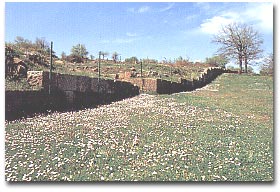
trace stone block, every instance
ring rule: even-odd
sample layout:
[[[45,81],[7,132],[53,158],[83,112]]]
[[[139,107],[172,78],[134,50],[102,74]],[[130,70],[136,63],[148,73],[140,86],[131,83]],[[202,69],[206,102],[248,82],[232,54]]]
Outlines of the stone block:
[[[66,91],[75,91],[79,88],[77,86],[78,78],[77,76],[65,74],[61,74],[57,76],[57,87],[59,90]]]

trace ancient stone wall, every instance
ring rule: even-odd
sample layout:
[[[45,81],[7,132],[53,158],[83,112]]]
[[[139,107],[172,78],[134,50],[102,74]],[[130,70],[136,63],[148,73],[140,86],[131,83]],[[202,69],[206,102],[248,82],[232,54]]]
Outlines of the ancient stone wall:
[[[190,81],[182,78],[180,83],[165,80],[150,78],[126,78],[121,81],[107,80],[103,79],[91,78],[84,76],[78,76],[65,74],[53,73],[52,76],[52,88],[64,91],[89,92],[93,92],[113,94],[118,93],[118,95],[124,92],[128,95],[127,90],[135,90],[127,83],[124,90],[119,84],[119,82],[128,82],[136,86],[143,92],[153,92],[161,94],[169,94],[184,91],[191,91],[195,89],[200,88],[206,85],[215,79],[219,75],[227,71],[217,67],[211,67],[204,70],[197,79]],[[27,74],[30,84],[33,85],[41,86],[46,89],[48,88],[49,84],[49,72],[36,72],[32,71]]]
[[[41,88],[39,91],[6,91],[5,94],[6,100],[5,104],[6,110],[6,119],[10,120],[30,115],[36,113],[46,112],[48,110],[64,111],[96,106],[101,104],[105,104],[122,99],[135,96],[135,95],[139,94],[139,88],[128,82],[101,79],[85,77],[86,76],[78,76],[56,73],[52,73],[51,94],[49,94],[49,72],[35,72],[33,71],[28,74],[29,83],[33,86]]]
[[[63,110],[68,109],[89,107],[107,103],[134,96],[138,94],[140,90],[143,92],[152,92],[162,94],[170,94],[185,91],[191,91],[204,86],[214,80],[219,75],[225,72],[227,72],[220,68],[208,68],[198,78],[191,81],[183,79],[178,83],[165,80],[148,78],[134,78],[126,79],[126,81],[119,81],[91,78],[83,76],[77,76],[65,74],[52,73],[51,94],[48,94],[49,82],[49,72],[33,71],[28,72],[28,81],[32,86],[41,87],[40,91],[5,91],[6,101],[6,119],[12,119],[18,116],[22,116],[29,114],[45,111],[50,109],[57,110]]]
[[[212,68],[208,68],[202,73],[200,75],[197,79],[193,79],[192,81],[184,79],[183,80],[182,78],[180,83],[168,81],[166,80],[157,79],[141,78],[134,78],[126,79],[126,82],[127,81],[138,86],[142,92],[153,92],[161,94],[170,94],[185,91],[191,91],[204,86],[208,84],[213,81],[216,77],[225,72],[222,68],[214,67],[210,67]]]
[[[48,110],[57,110],[62,108],[67,105],[66,101],[65,96],[62,92],[56,92],[56,94],[50,95],[48,95],[45,91],[41,90],[39,91],[5,91],[5,119],[7,120],[11,120],[16,119],[20,117],[25,117],[31,114],[44,112]]]
[[[126,79],[127,82],[129,82],[134,85],[139,87],[139,89],[143,92],[155,92],[156,94],[157,90],[158,82],[159,79],[147,78],[129,78],[131,79]]]

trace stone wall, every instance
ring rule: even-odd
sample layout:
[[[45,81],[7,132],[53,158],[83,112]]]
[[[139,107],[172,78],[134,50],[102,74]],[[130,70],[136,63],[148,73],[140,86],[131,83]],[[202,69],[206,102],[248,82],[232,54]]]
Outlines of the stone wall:
[[[126,81],[134,85],[139,87],[139,89],[143,92],[157,92],[158,80],[160,79],[146,78],[129,78],[131,79],[126,79]]]
[[[85,77],[86,76],[77,76],[65,74],[52,73],[51,91],[50,95],[48,90],[49,86],[49,73],[40,71],[30,71],[28,74],[28,82],[33,86],[41,88],[40,91],[6,91],[5,94],[6,99],[5,104],[5,110],[6,120],[12,120],[21,117],[26,117],[36,113],[41,113],[50,110],[63,111],[79,109],[87,107],[93,107],[102,104],[106,104],[115,101],[134,96],[139,94],[139,88],[128,82],[101,79]]]
[[[48,95],[45,91],[41,90],[39,91],[5,91],[5,119],[8,120],[12,120],[16,119],[20,117],[25,117],[35,113],[40,113],[44,112],[48,110],[57,110],[61,109],[65,106],[67,106],[67,104],[64,93],[62,92],[56,92],[56,94],[50,95]]]
[[[106,80],[104,79],[92,78],[85,76],[80,76],[65,74],[56,73],[52,73],[51,89],[54,90],[79,92],[86,92],[105,93],[123,95],[133,95],[138,94],[139,88],[130,83],[123,81]],[[48,90],[49,86],[49,72],[45,71],[29,71],[27,74],[27,80],[31,86],[41,86],[41,89]]]
[[[212,68],[208,68],[202,73],[200,75],[197,79],[193,79],[192,81],[184,79],[181,79],[179,83],[165,80],[158,79],[142,78],[134,78],[126,79],[126,81],[138,86],[142,92],[152,92],[162,94],[170,94],[185,91],[191,91],[204,86],[208,84],[213,81],[216,77],[225,72],[228,72],[221,68],[215,67],[210,67]]]
[[[141,89],[142,92],[152,92],[162,94],[170,94],[185,91],[191,91],[204,86],[214,80],[219,75],[227,71],[220,68],[207,68],[197,79],[189,80],[183,79],[178,83],[165,80],[148,78],[134,78],[126,79],[126,81],[118,81],[93,78],[82,76],[77,76],[65,74],[52,73],[51,94],[48,94],[49,82],[49,73],[41,71],[29,71],[27,75],[28,77],[28,82],[33,86],[41,88],[40,91],[5,91],[6,103],[6,119],[14,119],[14,118],[48,110],[57,110],[61,111],[71,109],[77,109],[99,105],[108,103],[137,95]]]
[[[92,92],[114,94],[118,93],[119,95],[125,92],[125,95],[129,95],[129,91],[138,89],[132,85],[139,87],[137,88],[144,92],[153,92],[161,94],[169,94],[184,91],[191,91],[202,87],[206,85],[212,81],[218,76],[223,73],[228,71],[218,67],[211,67],[204,70],[197,79],[189,80],[183,79],[178,83],[165,80],[150,78],[126,78],[121,81],[107,80],[94,78],[90,78],[85,76],[78,76],[65,74],[53,73],[52,76],[52,88],[68,92],[70,91],[79,92]],[[27,75],[28,80],[32,86],[35,83],[45,89],[48,89],[49,83],[49,73],[47,72],[30,71]],[[134,90],[131,95],[135,95]],[[125,84],[124,89],[122,84]]]

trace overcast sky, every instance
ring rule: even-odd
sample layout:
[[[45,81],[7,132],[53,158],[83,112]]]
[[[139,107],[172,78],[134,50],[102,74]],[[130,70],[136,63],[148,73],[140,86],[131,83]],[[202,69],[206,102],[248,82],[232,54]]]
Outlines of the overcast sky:
[[[215,54],[218,46],[210,42],[214,34],[218,33],[221,26],[234,22],[242,22],[251,25],[260,32],[264,41],[263,48],[264,54],[273,53],[273,3],[202,3],[198,2],[194,3],[183,2],[179,3],[170,3],[166,2],[160,3],[68,3],[61,2],[57,3],[17,3],[9,2],[5,4],[5,42],[13,42],[16,36],[21,36],[30,40],[35,41],[36,37],[45,37],[46,41],[54,41],[54,49],[59,57],[62,51],[69,54],[72,46],[81,43],[85,45],[91,55],[97,56],[99,50],[111,53],[115,51],[121,54],[123,59],[132,56],[143,58],[147,57],[161,60],[165,57],[172,60],[180,56],[184,58],[188,57],[193,61],[202,60]]]

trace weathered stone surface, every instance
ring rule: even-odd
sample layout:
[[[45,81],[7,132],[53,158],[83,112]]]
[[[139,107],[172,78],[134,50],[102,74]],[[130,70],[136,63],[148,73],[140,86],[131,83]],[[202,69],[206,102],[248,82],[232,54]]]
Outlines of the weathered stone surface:
[[[181,79],[180,83],[177,83],[159,79],[149,78],[131,78],[132,74],[131,72],[120,73],[119,79],[126,81],[138,86],[142,92],[155,92],[163,94],[167,94],[176,92],[193,90],[197,88],[200,88],[211,82],[213,80],[219,75],[225,71],[221,68],[216,67],[212,67],[204,70],[197,79],[193,79],[192,81]],[[51,86],[60,90],[65,91],[91,92],[106,93],[114,94],[118,92],[119,83],[112,80],[108,80],[100,79],[99,82],[97,78],[91,78],[83,76],[77,76],[65,74],[53,73],[52,76],[52,82]],[[32,71],[34,72],[28,72],[28,82],[33,86],[40,86],[44,88],[48,88],[49,84],[49,72]]]
[[[78,76],[77,78],[76,87],[76,91],[85,92],[86,92],[90,91],[91,85],[91,78],[84,76]]]
[[[28,71],[27,74],[27,81],[29,84],[29,85],[38,87],[42,87],[43,85],[43,71]]]
[[[77,76],[70,75],[66,74],[62,74],[64,75],[59,75],[58,77],[58,81],[57,88],[64,91],[76,91],[78,89],[77,84],[78,79]],[[55,81],[55,79],[52,80]]]

